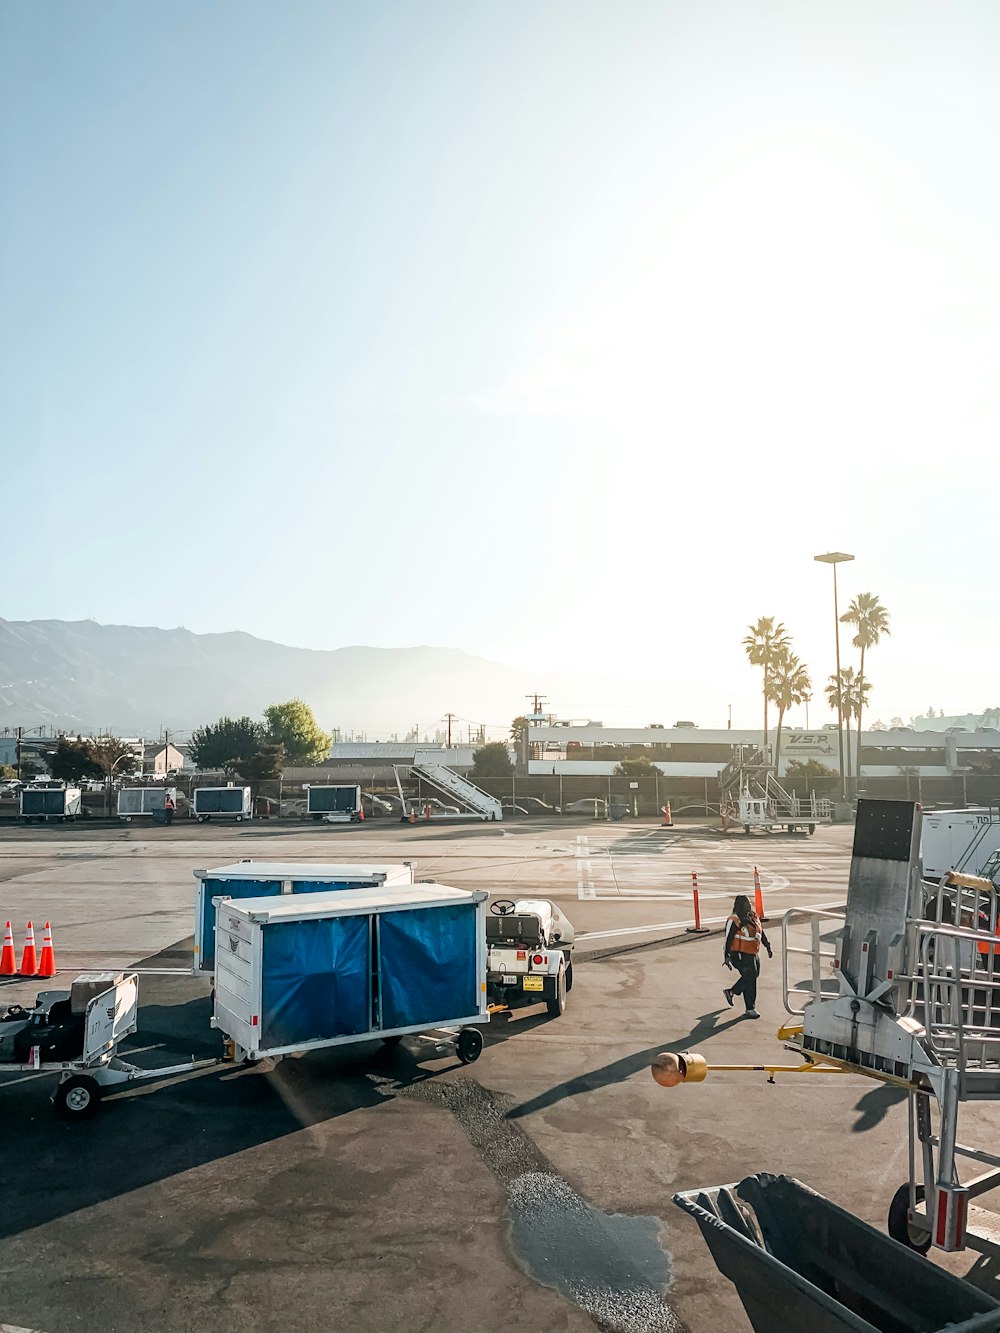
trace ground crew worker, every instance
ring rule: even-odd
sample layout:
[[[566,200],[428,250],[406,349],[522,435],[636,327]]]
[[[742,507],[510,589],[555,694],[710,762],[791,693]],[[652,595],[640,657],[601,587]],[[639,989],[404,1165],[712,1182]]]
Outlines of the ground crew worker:
[[[165,806],[164,810],[165,816],[165,824],[171,825],[174,813],[174,802],[171,796],[168,794],[165,800]]]
[[[747,895],[738,895],[735,900],[732,914],[728,919],[724,950],[724,964],[731,970],[735,967],[740,977],[731,988],[724,989],[724,997],[731,1008],[736,995],[742,995],[746,1008],[746,1017],[753,1019],[761,1017],[755,1008],[760,946],[766,947],[769,958],[773,957],[772,948]]]

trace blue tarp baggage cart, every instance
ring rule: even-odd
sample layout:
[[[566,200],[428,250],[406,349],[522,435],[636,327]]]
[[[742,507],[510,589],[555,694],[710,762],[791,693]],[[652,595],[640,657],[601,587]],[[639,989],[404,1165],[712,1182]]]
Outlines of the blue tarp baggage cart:
[[[434,884],[350,888],[334,892],[239,900],[217,897],[215,986],[213,1024],[234,1044],[234,1059],[244,1061],[375,1039],[394,1041],[405,1035],[435,1034],[434,1041],[453,1043],[462,1062],[472,1063],[483,1048],[479,1025],[489,1021],[486,982],[485,906],[488,895]]]
[[[673,1201],[697,1220],[719,1270],[734,1284],[756,1333],[937,1333],[996,1333],[1000,1328],[1000,1302],[927,1260],[788,1176],[752,1175],[736,1185],[689,1191],[675,1195]]]
[[[213,899],[220,896],[236,899],[274,897],[302,893],[322,893],[349,888],[413,884],[413,862],[381,864],[329,864],[270,862],[247,860],[213,869],[197,869],[193,872],[196,880],[194,971],[211,974],[215,966],[215,910]]]

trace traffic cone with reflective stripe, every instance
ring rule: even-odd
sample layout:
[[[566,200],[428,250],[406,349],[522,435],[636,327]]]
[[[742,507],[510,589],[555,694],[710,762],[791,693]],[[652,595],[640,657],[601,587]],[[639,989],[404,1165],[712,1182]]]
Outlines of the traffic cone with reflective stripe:
[[[671,813],[670,803],[667,801],[663,811],[665,818],[662,827],[673,828],[673,823]]]
[[[0,975],[6,976],[15,975],[17,970],[16,960],[11,922],[7,920],[6,924],[2,952],[0,956]]]
[[[45,922],[42,949],[38,967],[37,975],[41,977],[53,977],[56,973],[56,968],[50,922]]]
[[[19,976],[34,976],[37,972],[37,960],[35,942],[32,923],[28,920],[26,932],[24,949],[19,970]]]

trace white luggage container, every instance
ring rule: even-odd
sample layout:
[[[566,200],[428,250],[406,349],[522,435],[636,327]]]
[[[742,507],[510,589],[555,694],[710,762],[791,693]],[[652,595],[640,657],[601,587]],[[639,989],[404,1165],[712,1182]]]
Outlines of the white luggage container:
[[[76,787],[43,787],[29,786],[21,789],[19,810],[21,820],[25,823],[55,821],[60,822],[73,821],[81,814],[82,802],[80,789]]]
[[[176,811],[177,799],[176,788],[165,788],[161,786],[151,786],[138,788],[123,788],[118,792],[117,805],[117,816],[125,822],[129,822],[138,817],[147,817],[165,819],[167,796],[171,799]]]
[[[251,788],[231,785],[224,787],[203,787],[194,789],[191,813],[200,822],[206,822],[212,819],[230,819],[241,822],[252,818],[252,803]]]
[[[485,894],[432,884],[407,886],[350,889],[326,894],[237,901],[217,898],[216,959],[213,1024],[235,1044],[234,1059],[242,1061],[338,1045],[440,1031],[466,1064],[478,1058],[483,1040],[476,1026],[489,1021],[486,981]]]

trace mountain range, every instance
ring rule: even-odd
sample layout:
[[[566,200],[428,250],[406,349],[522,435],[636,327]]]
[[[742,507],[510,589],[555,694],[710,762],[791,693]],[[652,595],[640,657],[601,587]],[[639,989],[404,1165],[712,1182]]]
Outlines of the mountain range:
[[[0,728],[50,726],[70,732],[156,736],[164,727],[182,732],[226,714],[259,716],[267,704],[297,696],[307,700],[324,729],[363,730],[372,738],[406,733],[415,725],[431,736],[447,711],[458,716],[460,737],[469,723],[503,727],[528,707],[525,696],[542,689],[562,717],[592,718],[636,725],[652,720],[665,722],[662,688],[580,672],[533,673],[450,648],[424,646],[389,648],[354,646],[324,651],[291,647],[238,632],[198,634],[182,629],[105,625],[92,621],[0,621]]]

